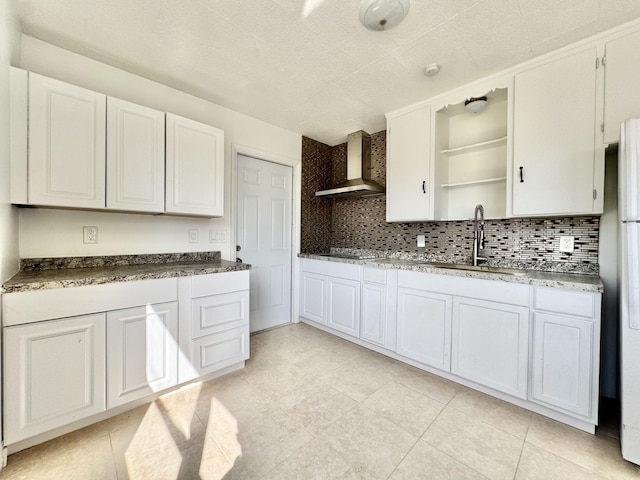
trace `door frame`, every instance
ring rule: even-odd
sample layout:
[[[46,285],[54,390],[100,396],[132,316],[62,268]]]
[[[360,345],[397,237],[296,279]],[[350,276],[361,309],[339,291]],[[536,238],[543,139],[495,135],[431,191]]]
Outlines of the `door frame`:
[[[235,247],[237,243],[237,216],[238,210],[237,201],[238,155],[243,155],[285,166],[292,168],[292,176],[291,243],[291,319],[291,323],[299,323],[299,287],[300,277],[298,256],[300,249],[301,215],[301,180],[302,164],[301,159],[275,155],[265,151],[243,145],[231,143],[231,168],[230,197],[229,201],[230,207],[230,230],[229,241],[231,257],[234,262],[238,256]]]

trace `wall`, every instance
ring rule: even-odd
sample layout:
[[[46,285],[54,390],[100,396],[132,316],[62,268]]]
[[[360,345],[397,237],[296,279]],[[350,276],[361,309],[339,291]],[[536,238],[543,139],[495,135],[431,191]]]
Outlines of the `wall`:
[[[321,253],[329,250],[331,239],[331,203],[325,199],[315,197],[315,192],[332,183],[332,148],[326,145],[306,137],[302,137],[301,221],[301,252],[310,253]]]
[[[15,11],[15,0],[5,1],[0,2],[0,283],[7,279],[17,271],[18,265],[18,214],[17,209],[9,204],[9,166],[10,162],[9,141],[9,66],[17,59],[19,52],[19,33]]]
[[[386,210],[386,196],[338,199],[321,199],[324,208],[331,203],[331,232],[330,247],[387,250],[438,255],[444,260],[458,262],[469,262],[472,254],[473,222],[469,221],[406,223],[389,223],[385,222]],[[547,268],[549,263],[560,264],[569,269],[591,272],[598,269],[598,251],[599,217],[588,217],[487,220],[485,224],[486,244],[484,255],[491,260],[504,264],[525,262],[533,268]],[[382,131],[372,135],[372,167],[371,178],[381,184],[385,184],[386,174],[386,132]],[[331,185],[343,181],[346,175],[346,143],[331,148],[332,168]],[[303,175],[313,176],[328,170],[326,160],[303,156]],[[326,224],[320,224],[321,230],[313,230],[313,224],[303,231],[301,243],[310,249],[302,249],[306,253],[321,253],[320,249],[308,243],[308,237],[317,237],[327,228]],[[560,233],[575,236],[575,251],[571,254],[557,252]],[[426,236],[426,248],[417,248],[416,237],[419,233]],[[303,226],[306,215],[312,214],[303,206]],[[305,168],[313,168],[316,173],[305,172]],[[327,188],[329,183],[316,188]]]
[[[28,36],[22,35],[19,67],[129,101],[170,112],[221,128],[225,131],[225,213],[223,218],[213,219],[40,209],[20,209],[20,256],[25,258],[67,256],[178,252],[220,250],[224,259],[233,259],[236,252],[232,248],[234,226],[231,214],[233,153],[234,147],[239,152],[292,166],[299,166],[301,155],[301,135],[266,123],[155,82],[59,48]],[[99,243],[94,245],[82,243],[82,225],[99,226]],[[209,243],[208,230],[221,230],[227,232],[225,243]],[[200,243],[188,243],[188,229],[199,229]],[[294,201],[298,201],[299,191],[294,194]],[[300,227],[294,224],[294,232]]]

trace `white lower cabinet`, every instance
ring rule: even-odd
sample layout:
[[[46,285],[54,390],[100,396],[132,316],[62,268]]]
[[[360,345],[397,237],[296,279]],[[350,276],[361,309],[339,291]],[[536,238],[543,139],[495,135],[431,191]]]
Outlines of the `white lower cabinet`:
[[[327,325],[330,327],[347,334],[357,337],[359,336],[360,316],[360,281],[330,277],[328,279],[328,312]]]
[[[425,291],[405,288],[398,288],[397,343],[396,351],[398,354],[436,368],[446,371],[450,371],[451,324],[452,296]]]
[[[374,345],[392,350],[396,349],[396,307],[397,271],[370,267],[363,267],[362,272],[361,299],[360,333],[359,338]]]
[[[105,313],[94,314],[4,328],[4,424],[4,444],[10,444],[104,411],[105,407]]]
[[[300,309],[300,315],[303,317],[318,323],[326,324],[327,320],[327,277],[322,275],[303,271],[301,275],[302,279]]]
[[[570,415],[589,418],[597,423],[598,403],[600,316],[601,295],[567,290],[536,287],[534,293],[532,375],[531,400],[537,403],[558,408]]]
[[[183,278],[179,285],[180,297],[183,303],[179,328],[180,349],[179,368],[179,382],[182,383],[214,372],[241,362],[249,358],[249,271],[242,271]]]
[[[177,367],[178,361],[178,309],[177,302],[170,302],[107,312],[107,342],[108,348],[107,359],[108,378],[107,383],[107,407],[112,408],[174,386],[178,383]]]
[[[451,361],[451,372],[459,376],[508,394],[521,398],[527,398],[528,353],[529,333],[529,311],[527,307],[469,298],[453,297],[453,309]]]

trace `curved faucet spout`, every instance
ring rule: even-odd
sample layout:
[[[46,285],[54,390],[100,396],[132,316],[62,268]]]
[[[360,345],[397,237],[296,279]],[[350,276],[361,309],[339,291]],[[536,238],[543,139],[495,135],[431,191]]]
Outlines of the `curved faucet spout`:
[[[472,262],[473,266],[477,266],[479,260],[486,260],[486,258],[479,256],[479,250],[483,249],[485,245],[484,232],[484,210],[483,205],[479,204],[475,206],[474,217],[474,236],[473,253]]]

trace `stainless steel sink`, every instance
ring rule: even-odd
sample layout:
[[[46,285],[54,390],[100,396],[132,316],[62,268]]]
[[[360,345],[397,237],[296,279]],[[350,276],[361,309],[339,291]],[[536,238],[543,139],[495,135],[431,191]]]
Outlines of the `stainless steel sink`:
[[[519,276],[526,276],[526,272],[522,270],[516,269],[498,267],[484,266],[476,266],[461,264],[457,264],[433,262],[420,262],[419,264],[427,265],[439,268],[473,271]]]

